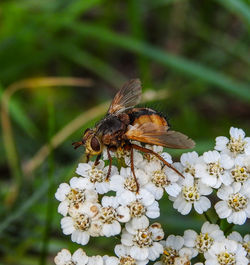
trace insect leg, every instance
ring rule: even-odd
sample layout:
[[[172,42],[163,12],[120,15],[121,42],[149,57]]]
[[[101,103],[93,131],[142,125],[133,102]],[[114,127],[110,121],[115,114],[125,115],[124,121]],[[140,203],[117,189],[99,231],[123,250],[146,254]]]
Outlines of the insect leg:
[[[135,175],[134,169],[134,165],[133,152],[133,146],[131,146],[130,151],[131,156],[130,154],[131,165],[131,169],[134,179],[135,180],[137,189],[136,192],[137,194],[139,191],[139,184]]]
[[[170,164],[163,158],[160,155],[153,151],[149,149],[133,144],[131,144],[132,146],[132,148],[136,149],[143,152],[152,154],[154,155],[160,160],[167,166],[173,170],[182,177],[185,178],[182,173],[181,173],[175,168]]]
[[[99,163],[100,157],[101,159],[101,154],[100,154],[98,155],[97,155],[94,165],[95,166],[97,166]]]
[[[107,153],[109,161],[109,165],[108,172],[106,177],[106,181],[109,181],[109,178],[111,173],[112,161],[112,157],[111,157],[109,148],[107,148]]]

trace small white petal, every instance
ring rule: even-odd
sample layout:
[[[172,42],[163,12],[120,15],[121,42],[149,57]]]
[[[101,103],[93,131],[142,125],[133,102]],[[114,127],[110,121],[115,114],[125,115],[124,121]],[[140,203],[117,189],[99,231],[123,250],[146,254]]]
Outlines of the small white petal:
[[[91,166],[89,164],[85,163],[79,163],[77,168],[76,171],[77,174],[83,176],[83,177],[87,177],[88,176],[88,172],[91,168]]]
[[[144,260],[148,258],[149,252],[148,248],[144,247],[146,248],[141,248],[137,246],[132,246],[130,250],[130,254],[132,258],[139,260]]]
[[[136,196],[133,192],[126,190],[124,190],[117,198],[119,204],[124,205],[124,206],[130,204],[131,202],[136,200]]]
[[[245,133],[242,129],[231,127],[229,132],[231,137],[237,139],[241,138],[242,140],[245,136]]]
[[[65,200],[61,202],[58,207],[58,212],[64,216],[66,216],[68,212],[69,203]]]
[[[143,217],[133,218],[131,221],[132,227],[135,229],[144,229],[148,227],[149,225],[149,221],[147,217],[145,216],[141,216]]]
[[[215,151],[209,151],[204,153],[203,156],[204,161],[208,164],[211,163],[215,163],[220,159],[220,155],[219,152],[214,150]]]
[[[69,185],[66,183],[61,183],[58,188],[55,194],[55,198],[60,201],[61,201],[65,200],[66,196],[66,194],[68,194],[69,193],[71,189]]]
[[[114,191],[119,191],[117,190],[123,189],[124,178],[122,176],[118,175],[115,175],[111,177],[110,182],[110,189]]]
[[[228,207],[227,202],[223,201],[220,201],[216,203],[215,206],[214,205],[216,211],[220,218],[225,218],[229,217],[232,212],[232,210]]]
[[[103,259],[102,257],[98,255],[99,256],[95,256],[89,257],[89,259],[87,265],[103,265],[104,263]]]
[[[220,136],[216,138],[216,144],[215,149],[219,151],[221,151],[225,149],[227,144],[229,141],[229,139],[228,138],[223,136]]]
[[[82,245],[86,245],[89,241],[89,237],[90,237],[88,233],[84,231],[79,231],[77,230],[73,232],[71,236],[71,239],[72,241]]]
[[[70,251],[66,249],[63,249],[59,252],[58,252],[54,260],[55,264],[58,265],[64,265],[69,262],[71,261],[71,255]]]
[[[108,192],[109,190],[110,192],[110,182],[105,181],[103,182],[96,182],[95,185],[96,191],[100,194],[104,194]]]
[[[61,227],[63,231],[64,234],[67,235],[71,234],[75,229],[74,226],[74,222],[72,218],[70,217],[65,217],[61,219]]]
[[[154,196],[156,200],[160,200],[162,198],[163,194],[163,188],[155,186],[152,182],[150,182],[143,187],[144,188],[150,192]]]
[[[166,245],[167,247],[171,247],[175,249],[175,250],[179,250],[183,247],[184,243],[184,238],[180,236],[177,236],[172,235],[168,236],[168,237],[166,241]]]
[[[158,202],[155,201],[155,202],[148,207],[147,206],[147,210],[146,215],[150,218],[155,219],[153,218],[158,218],[160,215],[160,210]]]
[[[116,235],[120,233],[121,231],[121,227],[119,222],[117,221],[115,221],[111,224],[104,224],[103,227],[102,231],[105,236],[108,237]]]
[[[79,250],[76,250],[72,256],[72,260],[75,264],[79,265],[83,265],[87,264],[88,260],[88,256],[86,254],[82,249],[77,249]]]
[[[227,238],[231,240],[234,240],[238,242],[242,242],[243,238],[242,240],[242,237],[239,232],[234,231],[230,234],[229,234]]]
[[[198,235],[195,231],[191,230],[186,230],[184,233],[184,234],[183,238],[184,236],[185,246],[186,246],[191,248],[195,246],[195,242],[196,238]]]
[[[207,197],[201,196],[199,201],[195,201],[194,203],[194,207],[196,211],[200,214],[201,214],[206,211],[211,207],[211,203],[209,199]]]
[[[138,195],[135,197],[139,200],[141,200],[143,205],[147,206],[151,205],[154,201],[155,199],[153,195],[153,194],[150,193],[150,192],[145,189],[141,188]]]
[[[166,191],[170,196],[177,197],[181,191],[181,187],[176,183],[172,183],[167,186],[165,188]]]
[[[123,222],[124,223],[129,221],[130,219],[130,211],[128,207],[124,206],[119,206],[116,211],[117,211],[118,216],[118,220],[119,222]]]
[[[116,197],[114,196],[104,196],[102,199],[102,206],[104,207],[108,207],[110,206],[114,208],[117,208],[119,204]]]
[[[129,233],[125,232],[127,233],[122,233],[121,238],[121,243],[126,246],[132,246],[133,244],[133,235]]]
[[[119,265],[119,259],[116,257],[107,257],[107,259],[105,261],[105,265]]]
[[[154,241],[153,246],[149,247],[148,259],[153,261],[157,259],[160,255],[161,254],[163,253],[163,247],[160,243],[156,242],[155,243]]]
[[[237,224],[239,225],[243,225],[246,221],[247,217],[245,212],[244,211],[241,211],[237,212],[233,212],[227,219],[228,222],[231,223]]]

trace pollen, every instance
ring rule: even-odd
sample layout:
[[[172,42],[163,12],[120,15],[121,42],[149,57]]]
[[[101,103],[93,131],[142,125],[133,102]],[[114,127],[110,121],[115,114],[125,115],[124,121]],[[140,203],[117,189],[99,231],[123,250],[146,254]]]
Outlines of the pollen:
[[[214,241],[214,239],[207,234],[209,233],[202,234],[204,233],[200,233],[200,235],[198,235],[195,241],[195,245],[199,253],[203,253],[209,250],[212,245]]]
[[[133,192],[137,192],[137,185],[135,180],[133,176],[128,176],[130,177],[127,177],[124,183],[124,187],[125,189],[130,191]]]
[[[248,171],[247,173],[247,171],[246,167],[241,167],[237,165],[236,166],[231,172],[232,175],[235,181],[235,182],[239,182],[242,183],[248,180],[250,176]]]
[[[243,154],[245,150],[246,141],[243,141],[242,137],[240,136],[238,139],[231,137],[229,143],[227,145],[228,149],[236,156],[238,154]]]
[[[248,199],[248,198],[244,196],[239,193],[234,193],[236,194],[231,194],[229,197],[228,202],[228,206],[236,212],[240,211],[246,208],[247,207]]]
[[[235,254],[227,252],[223,252],[217,255],[217,260],[220,265],[236,265],[236,263]]]
[[[130,215],[133,217],[140,217],[146,213],[146,209],[145,208],[142,204],[142,203],[138,201],[134,201],[136,202],[133,202],[128,206],[130,210]]]
[[[68,193],[66,197],[69,203],[71,209],[71,207],[72,207],[76,209],[78,209],[79,208],[81,203],[83,203],[85,199],[85,195],[83,190],[77,189],[71,189],[69,193]]]
[[[74,224],[75,229],[83,231],[89,230],[87,229],[89,228],[91,223],[90,224],[90,219],[87,215],[83,214],[81,214],[77,216],[74,221],[75,221]]]
[[[161,256],[161,260],[164,265],[174,265],[175,263],[176,258],[180,257],[179,256],[178,251],[170,247],[166,247],[163,252],[163,255]]]
[[[122,256],[119,260],[119,265],[135,265],[137,264],[135,259],[130,256],[126,256],[124,257]]]
[[[117,218],[117,214],[114,208],[110,206],[108,207],[103,207],[101,210],[100,220],[104,223],[108,224],[112,224]]]
[[[153,176],[151,180],[153,184],[154,183],[157,187],[164,187],[170,183],[168,180],[167,176],[162,170],[158,170],[154,172],[153,171]]]
[[[89,172],[89,178],[92,183],[101,182],[105,181],[104,180],[104,174],[103,170],[98,169],[95,167],[93,167]]]
[[[188,163],[187,164],[184,170],[185,173],[188,173],[191,174],[194,178],[195,174],[195,168]]]
[[[195,186],[185,186],[182,188],[182,192],[184,199],[188,202],[194,202],[200,199],[200,196],[199,191],[197,185],[193,185]]]
[[[213,163],[209,163],[207,167],[207,170],[209,174],[217,177],[221,177],[219,176],[224,173],[225,169],[222,167],[221,166],[219,162],[215,162]]]
[[[138,231],[137,229],[137,233],[134,236],[133,240],[135,244],[139,247],[149,247],[153,245],[152,234],[148,229],[139,229]]]

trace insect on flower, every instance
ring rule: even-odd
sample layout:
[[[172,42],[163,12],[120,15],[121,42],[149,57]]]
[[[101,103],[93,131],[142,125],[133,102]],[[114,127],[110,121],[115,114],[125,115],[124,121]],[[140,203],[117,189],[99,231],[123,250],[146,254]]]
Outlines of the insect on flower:
[[[134,106],[140,102],[142,92],[141,87],[141,83],[139,79],[133,79],[125,83],[115,96],[111,104],[105,117],[92,129],[86,129],[81,141],[73,143],[75,149],[82,145],[86,147],[87,160],[89,160],[90,156],[96,155],[95,165],[97,165],[103,151],[103,148],[106,147],[109,160],[109,168],[107,176],[108,181],[111,172],[112,160],[110,151],[116,151],[119,147],[130,152],[131,166],[131,170],[137,186],[137,192],[139,189],[139,185],[136,178],[134,170],[133,151],[135,149],[145,153],[153,154],[167,166],[183,177],[183,176],[178,170],[173,167],[158,154],[151,150],[133,143],[130,141],[137,141],[146,144],[157,145],[177,149],[186,149],[193,148],[195,144],[194,141],[182,133],[170,130],[168,122],[161,113],[149,108],[134,108]]]

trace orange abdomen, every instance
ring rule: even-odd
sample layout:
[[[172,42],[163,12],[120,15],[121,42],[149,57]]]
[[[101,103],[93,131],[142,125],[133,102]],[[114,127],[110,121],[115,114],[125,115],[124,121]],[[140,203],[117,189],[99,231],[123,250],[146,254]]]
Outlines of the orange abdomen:
[[[132,125],[137,125],[135,124],[141,125],[147,123],[153,123],[159,126],[169,127],[167,120],[163,117],[163,115],[159,113],[154,110],[147,108],[134,108],[129,111],[130,123]]]

